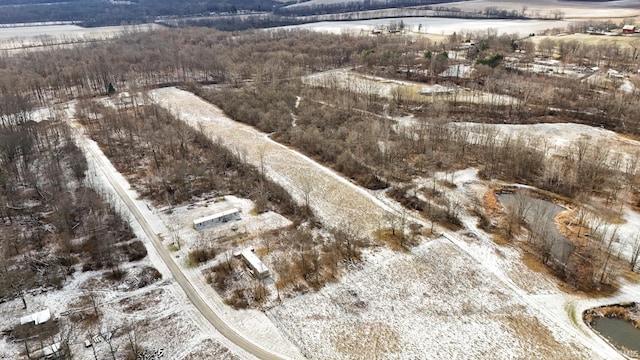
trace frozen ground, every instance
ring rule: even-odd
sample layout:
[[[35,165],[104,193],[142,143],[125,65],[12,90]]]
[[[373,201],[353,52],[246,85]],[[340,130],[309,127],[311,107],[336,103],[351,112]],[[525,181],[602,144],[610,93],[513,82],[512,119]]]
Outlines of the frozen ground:
[[[210,342],[212,349],[228,355],[224,359],[239,358],[223,344],[225,339],[212,332],[208,323],[197,321],[199,313],[189,306],[184,306],[187,301],[179,286],[172,281],[162,281],[142,289],[129,292],[119,290],[111,284],[90,291],[95,295],[102,318],[98,323],[78,323],[74,325],[71,337],[71,348],[74,358],[81,359],[93,358],[92,350],[84,347],[83,342],[98,334],[113,333],[113,348],[119,348],[118,355],[122,357],[128,342],[126,327],[130,327],[135,332],[140,346],[150,351],[164,349],[165,359],[181,359],[188,355],[197,358],[206,358],[193,349],[203,342]],[[0,305],[0,315],[2,319],[2,330],[17,323],[20,316],[42,309],[49,308],[53,312],[64,312],[74,309],[73,303],[77,302],[79,296],[88,292],[88,282],[103,278],[100,273],[78,273],[61,291],[53,291],[37,296],[27,296],[28,310],[22,310],[22,302],[18,299]],[[24,345],[10,342],[5,338],[0,341],[0,359],[27,359],[19,353],[24,350]],[[109,356],[109,347],[104,341],[94,345],[100,359]],[[69,315],[62,315],[62,323],[67,324],[69,320]],[[141,260],[135,267],[149,264],[149,260]],[[126,267],[130,271],[134,271],[134,267]]]
[[[308,357],[320,359],[382,358],[387,359],[432,358],[437,359],[464,358],[617,359],[621,356],[581,322],[580,313],[587,308],[619,301],[639,300],[640,288],[637,284],[624,284],[620,292],[609,298],[589,299],[563,293],[554,279],[532,271],[522,263],[520,251],[512,247],[497,245],[477,227],[477,219],[464,211],[487,190],[487,185],[478,179],[476,169],[441,175],[457,185],[447,195],[461,206],[461,217],[466,229],[434,240],[426,240],[409,252],[396,252],[380,247],[365,251],[363,263],[351,268],[339,283],[329,285],[319,291],[288,299],[265,315],[257,311],[234,311],[225,306],[217,307],[225,318],[254,341],[288,349],[282,336],[290,340]],[[292,192],[300,201],[304,187],[313,184],[312,205],[331,225],[340,226],[346,220],[368,232],[384,223],[384,213],[398,206],[382,194],[364,191],[341,177],[292,150],[275,143],[256,130],[228,119],[219,109],[184,91],[168,88],[152,91],[151,98],[192,124],[201,123],[210,136],[217,137],[258,166],[263,156],[268,174]],[[141,321],[157,308],[159,328],[146,330],[150,348],[170,343],[173,358],[249,357],[214,331],[198,314],[175,283],[166,281],[138,292],[136,298],[124,297],[115,291],[99,292],[106,310],[113,319],[132,318]],[[605,130],[574,124],[539,124],[535,125],[495,125],[501,132],[533,134],[545,139],[547,148],[560,154],[581,138],[622,153],[633,153],[638,147],[636,142]],[[246,200],[229,197],[225,201],[205,200],[191,206],[175,208],[170,215],[150,208],[142,201],[136,202],[155,229],[167,239],[170,235],[165,224],[180,223],[184,240],[199,241],[197,234],[189,229],[190,218],[231,207],[239,207],[247,214],[253,205]],[[205,281],[198,268],[182,268],[204,297],[219,301],[219,297]],[[621,234],[631,236],[639,231],[640,215],[626,208]],[[255,229],[284,226],[287,222],[275,215],[256,221]],[[126,312],[141,300],[154,305],[134,316]],[[0,353],[10,358],[21,349],[0,341]],[[167,270],[152,248],[148,258],[167,278]],[[58,311],[59,304],[70,303],[69,296],[56,300],[46,295],[52,310]],[[495,126],[462,123],[480,136],[485,133],[480,126]],[[15,300],[6,318],[20,316]],[[89,173],[94,177],[100,173],[92,166]],[[174,253],[184,259],[187,250]],[[172,341],[165,340],[164,334],[173,334]],[[106,181],[94,180],[98,187]],[[133,222],[137,234],[142,230]]]

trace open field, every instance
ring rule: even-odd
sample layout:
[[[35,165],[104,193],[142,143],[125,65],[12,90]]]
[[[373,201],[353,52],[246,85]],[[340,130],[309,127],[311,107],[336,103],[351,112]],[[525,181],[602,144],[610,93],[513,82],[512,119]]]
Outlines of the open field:
[[[161,27],[156,24],[144,24],[142,25],[114,26],[90,28],[85,28],[75,25],[57,25],[35,26],[13,27],[0,27],[0,50],[7,50],[48,46],[110,39],[128,33],[134,32],[149,31]]]
[[[298,28],[333,33],[354,33],[369,32],[377,27],[389,25],[392,22],[403,22],[408,31],[417,31],[420,26],[420,33],[442,34],[463,33],[470,32],[485,31],[489,29],[494,29],[501,33],[517,33],[523,36],[533,33],[538,33],[551,28],[564,28],[571,22],[563,20],[519,20],[473,19],[427,17],[407,17],[405,18],[383,19],[378,19],[354,21],[332,21],[280,27],[282,29],[293,29]]]
[[[640,16],[640,5],[637,1],[631,0],[605,1],[574,1],[552,0],[538,0],[534,1],[520,0],[500,0],[496,1],[482,0],[471,0],[473,1],[452,2],[442,6],[456,7],[465,10],[470,10],[479,11],[491,6],[494,6],[500,9],[522,11],[524,7],[527,13],[531,13],[537,11],[544,13],[554,10],[562,11],[565,15],[565,20],[602,19],[621,19]]]
[[[578,359],[592,358],[592,354],[574,342],[558,338],[506,288],[480,265],[445,239],[441,238],[421,244],[409,253],[394,253],[386,249],[373,251],[362,266],[346,276],[340,284],[328,286],[317,293],[300,296],[269,312],[269,316],[287,332],[311,358],[349,359],[353,358],[382,359],[423,358],[481,358],[485,359],[528,358],[550,359],[555,357]]]
[[[537,36],[530,38],[534,43],[538,44],[545,39],[549,39],[557,41],[578,41],[583,44],[592,45],[603,43],[611,44],[614,43],[619,45],[622,47],[638,46],[634,43],[640,42],[640,36],[636,35],[630,36],[604,36],[592,35],[581,33],[575,33],[573,34],[545,35],[541,36]]]

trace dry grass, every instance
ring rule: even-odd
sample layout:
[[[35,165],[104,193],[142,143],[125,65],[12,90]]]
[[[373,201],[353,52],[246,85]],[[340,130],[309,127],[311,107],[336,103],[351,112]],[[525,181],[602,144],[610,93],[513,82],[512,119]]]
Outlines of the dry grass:
[[[560,212],[555,219],[558,230],[561,234],[569,239],[572,243],[577,244],[584,244],[589,240],[584,236],[591,233],[591,229],[585,226],[580,224],[574,220],[578,215],[578,209],[569,209],[569,210]]]
[[[389,357],[389,354],[400,352],[400,345],[398,333],[388,324],[381,322],[369,322],[355,328],[345,329],[338,332],[332,339],[336,348],[339,352],[348,356],[360,359],[384,359]]]
[[[541,324],[537,318],[533,316],[510,316],[505,316],[505,321],[512,331],[516,334],[518,339],[528,339],[528,341],[518,343],[518,347],[524,347],[525,353],[536,354],[536,358],[541,359],[550,359],[554,358],[567,359],[575,358],[577,348],[575,343],[568,343],[566,347],[559,349],[557,346],[557,341],[549,329]],[[535,328],[537,331],[530,331]]]
[[[510,244],[510,239],[509,239],[501,232],[497,232],[493,234],[492,235],[492,240],[495,244],[503,246]]]
[[[495,217],[498,215],[502,214],[502,207],[498,201],[495,192],[499,188],[495,187],[491,187],[486,193],[483,198],[483,205],[485,212],[488,217]]]
[[[616,318],[624,320],[633,324],[635,328],[640,328],[640,306],[636,303],[633,302],[629,303],[623,303],[604,306],[587,310],[583,315],[583,318],[586,323],[591,324],[597,319],[605,317],[610,318]]]
[[[123,299],[119,303],[122,307],[122,311],[125,313],[131,313],[149,308],[158,305],[161,301],[161,297],[157,297],[165,291],[162,289],[157,289],[145,294],[141,297],[131,297]]]
[[[394,235],[394,230],[387,228],[386,229],[382,229],[374,233],[374,238],[376,242],[386,244],[391,249],[395,251],[401,251],[406,252],[407,250],[403,243],[400,230],[396,229]],[[405,239],[404,242],[405,246],[409,242],[409,239]]]
[[[624,271],[622,275],[626,280],[633,283],[637,283],[640,282],[640,273],[638,273],[631,271]]]
[[[549,268],[541,262],[539,258],[527,251],[523,251],[521,259],[524,265],[530,270],[540,274],[549,275],[553,276],[553,274]]]

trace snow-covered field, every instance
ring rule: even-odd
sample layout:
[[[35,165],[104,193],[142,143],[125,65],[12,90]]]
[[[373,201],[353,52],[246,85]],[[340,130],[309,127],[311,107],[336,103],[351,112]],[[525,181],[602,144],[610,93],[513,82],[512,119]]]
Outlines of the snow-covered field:
[[[469,0],[439,4],[438,6],[459,8],[464,11],[481,11],[488,7],[495,7],[499,9],[510,10],[514,10],[519,12],[523,11],[531,16],[537,12],[542,14],[546,14],[550,11],[558,10],[563,12],[566,18],[576,19],[597,18],[615,18],[632,17],[640,14],[639,3],[634,0],[598,1],[581,1],[547,0]],[[327,4],[331,4],[353,2],[362,2],[365,0],[312,0],[304,2],[299,2],[288,7],[303,7]]]
[[[393,22],[398,22],[402,21],[408,30],[417,32],[420,26],[420,33],[441,34],[448,35],[454,33],[470,33],[492,29],[500,33],[527,35],[531,33],[539,33],[551,28],[563,28],[570,24],[570,21],[556,20],[530,20],[470,19],[423,17],[406,17],[402,18],[389,18],[353,21],[331,21],[279,27],[276,29],[293,29],[298,28],[331,33],[358,33],[364,31],[370,31],[381,26],[387,26]]]
[[[565,19],[579,20],[602,18],[615,18],[619,19],[627,17],[631,17],[640,15],[640,3],[634,0],[598,1],[577,1],[555,0],[473,0],[467,1],[452,2],[442,6],[456,7],[463,10],[480,11],[493,5],[499,9],[514,10],[520,12],[524,10],[528,15],[537,12],[545,14],[551,11],[560,11],[564,13]]]
[[[52,46],[57,44],[74,43],[89,41],[110,39],[128,33],[135,32],[148,31],[159,28],[161,25],[153,24],[143,24],[141,25],[113,26],[90,28],[85,28],[75,25],[56,25],[36,26],[10,27],[0,28],[0,49],[4,50],[46,46]]]

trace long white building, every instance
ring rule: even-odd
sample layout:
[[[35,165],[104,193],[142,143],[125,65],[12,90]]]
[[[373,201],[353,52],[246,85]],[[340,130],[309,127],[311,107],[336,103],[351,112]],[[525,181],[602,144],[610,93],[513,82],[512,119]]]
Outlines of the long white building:
[[[240,209],[233,208],[228,210],[205,217],[193,220],[193,225],[196,230],[201,230],[218,225],[231,221],[240,220]]]
[[[267,278],[270,274],[269,270],[253,251],[252,247],[242,251],[241,254],[244,260],[251,269],[255,277],[259,279]]]

